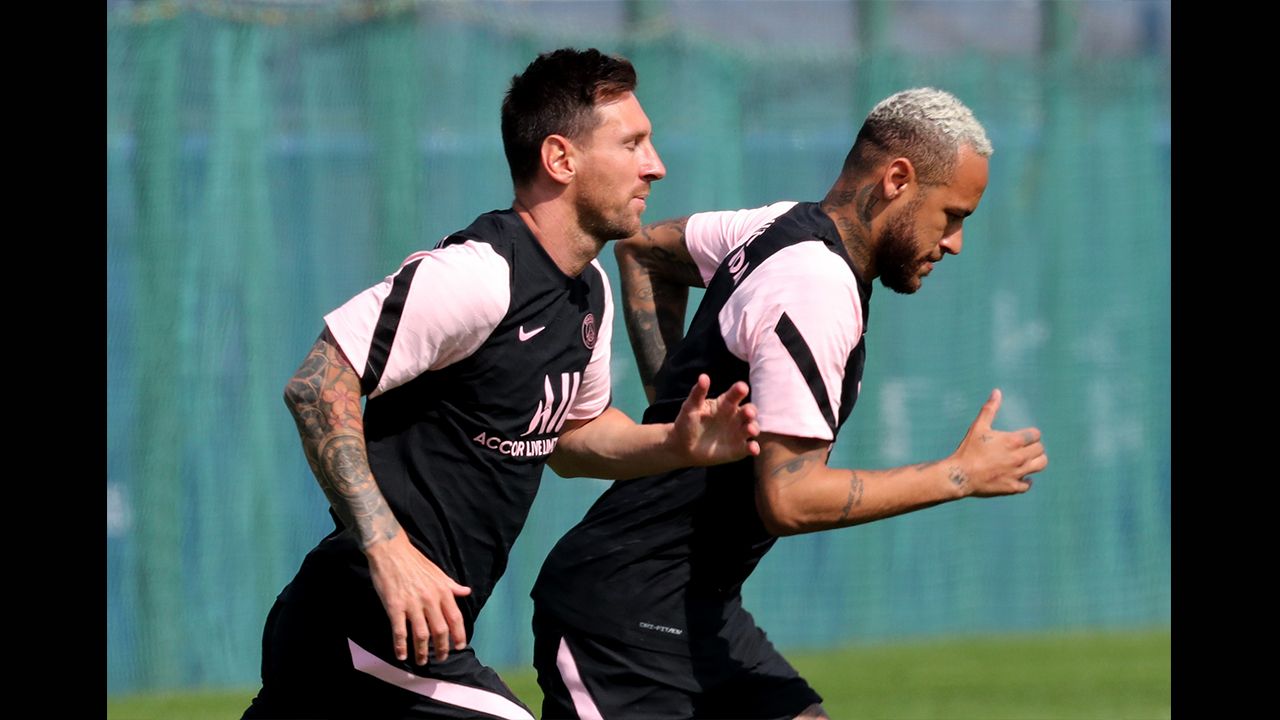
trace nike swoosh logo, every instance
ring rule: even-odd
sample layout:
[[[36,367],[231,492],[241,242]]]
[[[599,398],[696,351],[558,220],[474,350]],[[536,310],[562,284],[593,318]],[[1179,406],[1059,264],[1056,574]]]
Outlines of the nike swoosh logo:
[[[524,329],[522,325],[518,329],[518,337],[520,342],[524,342],[527,341],[541,332],[545,329],[545,326],[539,327],[527,332]]]

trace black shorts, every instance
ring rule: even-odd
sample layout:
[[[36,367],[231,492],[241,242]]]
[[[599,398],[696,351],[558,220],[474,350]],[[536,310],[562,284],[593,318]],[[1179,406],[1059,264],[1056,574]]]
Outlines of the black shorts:
[[[717,643],[718,649],[699,649],[692,657],[624,644],[614,639],[580,633],[543,614],[534,614],[534,663],[544,696],[543,720],[566,718],[616,720],[728,718],[739,720],[789,720],[822,699],[771,645],[763,631],[751,624],[751,635],[730,643]]]
[[[470,647],[460,651],[452,650],[444,663],[432,658],[426,666],[414,665],[412,647],[408,661],[397,661],[392,650],[390,624],[374,589],[329,588],[318,582],[305,563],[297,579],[279,595],[267,619],[263,637],[262,688],[243,718],[345,718],[373,720],[400,718],[500,718],[504,720],[534,720],[531,712],[492,670],[480,662]]]

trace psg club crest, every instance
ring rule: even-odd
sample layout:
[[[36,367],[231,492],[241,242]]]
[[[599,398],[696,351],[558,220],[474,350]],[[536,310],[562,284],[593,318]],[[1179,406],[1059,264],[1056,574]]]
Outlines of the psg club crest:
[[[582,326],[582,339],[584,344],[587,349],[593,349],[597,340],[597,332],[594,314],[588,313],[584,318]]]

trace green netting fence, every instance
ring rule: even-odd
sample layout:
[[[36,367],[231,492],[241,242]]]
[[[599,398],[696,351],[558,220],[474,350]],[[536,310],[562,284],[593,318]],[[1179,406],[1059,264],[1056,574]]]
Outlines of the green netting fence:
[[[927,59],[886,51],[749,53],[671,30],[612,37],[555,34],[438,13],[404,1],[370,12],[195,12],[175,3],[140,4],[107,13],[108,365],[107,652],[109,692],[256,683],[264,615],[307,551],[331,527],[324,500],[305,463],[280,391],[320,330],[322,315],[483,211],[510,206],[511,192],[500,140],[498,107],[507,82],[539,52],[570,44],[621,53],[633,59],[669,177],[654,186],[646,219],[820,197],[834,178],[861,119],[877,99],[908,86],[948,88],[972,106],[997,146],[983,207],[966,224],[964,254],[943,264],[915,297],[876,292],[863,396],[835,448],[833,465],[885,467],[940,457],[953,449],[992,386],[1006,391],[999,426],[1039,425],[1053,464],[1025,497],[956,503],[876,524],[780,541],[745,587],[746,604],[781,648],[822,647],[940,634],[1163,625],[1170,623],[1170,70],[1167,58],[987,57],[961,52]],[[603,490],[603,482],[548,475],[526,528],[472,640],[481,658],[497,667],[529,664],[532,644],[528,591],[547,550]],[[644,402],[624,332],[614,341],[614,402],[637,418]]]

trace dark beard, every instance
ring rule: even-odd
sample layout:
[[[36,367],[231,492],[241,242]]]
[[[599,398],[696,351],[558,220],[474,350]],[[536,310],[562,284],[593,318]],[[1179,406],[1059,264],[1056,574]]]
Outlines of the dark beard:
[[[633,228],[623,227],[606,219],[596,207],[585,201],[579,201],[577,208],[580,226],[584,232],[601,243],[630,237],[639,231],[639,227]]]
[[[882,240],[876,254],[876,268],[883,285],[898,293],[909,294],[916,292],[922,286],[918,273],[921,264],[913,224],[914,217],[923,197],[918,195],[911,203],[887,223]]]

